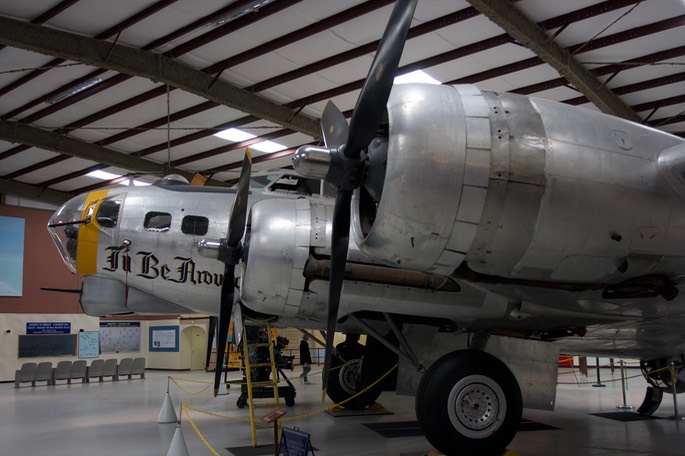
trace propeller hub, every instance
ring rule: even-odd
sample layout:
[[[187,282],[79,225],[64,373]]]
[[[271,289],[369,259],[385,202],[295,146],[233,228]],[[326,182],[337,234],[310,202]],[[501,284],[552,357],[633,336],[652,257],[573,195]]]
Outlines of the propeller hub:
[[[294,168],[297,173],[305,177],[317,179],[325,179],[329,172],[331,161],[331,156],[332,152],[329,148],[310,145],[306,145],[298,148],[292,159],[292,163]]]
[[[242,253],[242,245],[239,241],[238,244],[234,246],[230,245],[228,239],[221,239],[220,244],[218,250],[217,258],[218,260],[230,265],[238,265],[241,259]]]
[[[345,145],[335,148],[308,145],[298,148],[292,159],[293,166],[296,172],[304,177],[324,180],[332,185],[346,189],[353,190],[359,186],[365,169],[365,158],[362,153],[358,158],[350,158],[345,156],[344,151]]]

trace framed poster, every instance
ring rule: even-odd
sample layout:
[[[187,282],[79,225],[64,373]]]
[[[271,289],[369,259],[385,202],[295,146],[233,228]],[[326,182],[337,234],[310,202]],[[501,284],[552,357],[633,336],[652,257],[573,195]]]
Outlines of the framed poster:
[[[100,340],[98,331],[82,331],[78,333],[78,358],[98,358],[100,353]]]
[[[0,263],[0,296],[21,297],[23,292],[23,269],[24,247],[24,236],[25,220],[21,218],[5,216],[0,216],[0,252],[2,252],[2,260]]]
[[[100,321],[100,333],[101,353],[106,354],[135,352],[140,352],[141,338],[141,325],[139,321]]]
[[[149,329],[149,352],[179,352],[179,326],[151,326]]]

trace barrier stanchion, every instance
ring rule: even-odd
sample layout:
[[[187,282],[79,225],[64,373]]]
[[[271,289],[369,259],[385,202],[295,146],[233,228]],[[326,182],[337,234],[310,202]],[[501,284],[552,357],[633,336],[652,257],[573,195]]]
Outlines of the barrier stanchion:
[[[181,431],[181,426],[179,422],[175,431],[171,444],[167,453],[167,456],[189,456],[187,448],[183,435]]]
[[[626,392],[627,380],[625,374],[625,365],[623,360],[620,361],[621,367],[621,380],[622,390],[623,404],[618,406],[617,405],[617,409],[626,410],[634,410],[634,406],[630,405],[627,405],[626,400]]]
[[[678,397],[677,399],[678,391],[678,387],[675,385],[678,381],[678,372],[675,366],[675,361],[671,359],[671,387],[673,390],[673,410],[675,413],[674,420],[679,421],[685,421],[685,417],[679,416],[678,413]]]
[[[605,387],[606,385],[601,383],[600,376],[600,370],[599,359],[600,358],[596,357],[596,363],[597,379],[597,383],[591,385],[594,387]]]
[[[161,424],[167,424],[171,423],[178,422],[178,418],[175,412],[175,410],[169,394],[169,377],[167,377],[167,388],[164,401],[161,409],[159,414],[157,422]]]
[[[158,418],[157,422],[160,424],[167,424],[171,423],[178,422],[178,418],[175,412],[175,410],[170,397],[169,392],[167,392],[161,409]]]

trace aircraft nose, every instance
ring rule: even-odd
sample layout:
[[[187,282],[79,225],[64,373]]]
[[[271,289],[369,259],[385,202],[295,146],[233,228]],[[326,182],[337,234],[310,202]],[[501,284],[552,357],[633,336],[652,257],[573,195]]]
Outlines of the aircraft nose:
[[[80,227],[84,222],[82,216],[88,194],[83,194],[73,198],[60,207],[53,215],[48,222],[48,230],[65,263],[72,272],[76,273],[77,245],[78,234]]]

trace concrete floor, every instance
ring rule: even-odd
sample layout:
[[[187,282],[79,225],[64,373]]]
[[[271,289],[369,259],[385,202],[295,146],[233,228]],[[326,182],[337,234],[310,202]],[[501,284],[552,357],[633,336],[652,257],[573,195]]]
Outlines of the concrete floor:
[[[113,382],[15,388],[13,383],[0,384],[0,455],[7,455],[160,455],[167,454],[176,428],[176,424],[158,424],[157,420],[165,395],[168,377],[209,382],[213,376],[203,372],[172,372],[148,371],[145,379],[122,380]],[[608,369],[601,371],[602,379],[608,383],[606,388],[594,388],[595,372],[590,370],[590,378],[574,374],[571,369],[561,368],[556,412],[524,410],[524,419],[559,429],[520,431],[509,447],[523,456],[632,455],[685,455],[685,424],[673,420],[674,410],[672,395],[665,395],[662,405],[655,415],[659,419],[625,422],[591,415],[602,412],[617,412],[616,406],[622,404],[620,380],[619,370],[612,375]],[[310,434],[317,455],[424,455],[433,449],[423,436],[413,434],[411,426],[397,437],[386,438],[364,424],[415,421],[412,399],[385,392],[379,400],[392,415],[353,417],[335,417],[320,412],[324,407],[320,400],[320,376],[313,376],[311,386],[296,382],[297,396],[294,407],[283,407],[287,412],[286,418],[297,418],[283,423],[287,427],[297,427]],[[207,441],[219,455],[240,456],[273,454],[272,450],[253,451],[251,447],[250,425],[244,421],[249,415],[248,409],[238,409],[236,386],[226,395],[214,400],[210,388],[199,394],[188,394],[171,382],[170,395],[178,415],[180,402],[227,418],[190,411],[190,416]],[[181,428],[190,456],[211,454],[184,415]],[[639,376],[628,381],[627,404],[640,406],[646,384]],[[257,400],[256,417],[264,416],[273,409],[272,399]],[[273,443],[273,431],[262,430],[257,433],[258,445]],[[206,384],[177,380],[189,392],[200,391]],[[639,370],[628,370],[628,376],[638,376]],[[248,446],[250,451],[228,450]],[[685,411],[685,402],[681,399],[680,410]],[[290,377],[297,377],[297,369]]]

